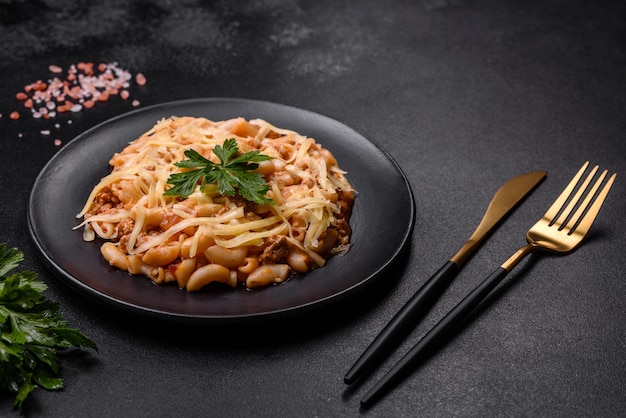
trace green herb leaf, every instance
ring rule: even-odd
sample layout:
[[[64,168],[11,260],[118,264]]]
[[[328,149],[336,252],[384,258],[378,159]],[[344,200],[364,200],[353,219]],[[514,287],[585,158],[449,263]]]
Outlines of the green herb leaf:
[[[270,160],[272,158],[262,154],[257,150],[238,155],[239,151],[236,140],[231,138],[226,140],[222,146],[218,145],[214,147],[213,152],[220,160],[217,164],[205,158],[196,151],[192,149],[185,151],[185,155],[188,159],[175,163],[176,166],[188,170],[170,175],[168,181],[173,187],[165,191],[164,196],[179,196],[185,198],[192,194],[198,185],[203,192],[205,185],[216,183],[218,192],[224,196],[234,196],[236,192],[245,199],[260,204],[274,204],[273,200],[265,196],[270,187],[259,173],[252,171],[257,169],[259,162]]]
[[[39,386],[49,390],[55,390],[63,387],[63,381],[60,375],[60,365],[58,351],[73,347],[85,347],[97,350],[96,344],[77,329],[69,328],[58,312],[59,304],[49,300],[42,294],[47,287],[34,272],[24,271],[7,276],[23,259],[23,254],[15,248],[7,249],[6,244],[0,244],[0,391],[8,391],[15,394],[14,407],[20,409],[31,392]]]

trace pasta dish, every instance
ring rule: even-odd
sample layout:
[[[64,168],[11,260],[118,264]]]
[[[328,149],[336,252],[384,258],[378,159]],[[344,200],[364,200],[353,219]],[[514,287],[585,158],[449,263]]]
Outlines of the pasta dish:
[[[233,287],[240,285],[252,289],[283,282],[296,273],[303,273],[323,266],[330,257],[348,251],[351,231],[348,223],[355,193],[332,153],[310,138],[290,130],[278,128],[261,119],[247,120],[241,117],[223,121],[192,117],[173,117],[162,120],[110,159],[111,172],[94,187],[78,217],[83,220],[75,229],[82,228],[84,241],[103,240],[100,251],[110,265],[134,275],[144,275],[159,284],[172,282],[189,291],[197,291],[214,281]],[[266,199],[260,203],[244,199],[245,193],[221,194],[216,183],[192,182],[189,196],[170,196],[168,191],[176,174],[189,172],[189,167],[178,164],[191,151],[214,163],[219,163],[218,151],[232,140],[239,155],[251,152],[270,157],[251,166],[264,180]]]

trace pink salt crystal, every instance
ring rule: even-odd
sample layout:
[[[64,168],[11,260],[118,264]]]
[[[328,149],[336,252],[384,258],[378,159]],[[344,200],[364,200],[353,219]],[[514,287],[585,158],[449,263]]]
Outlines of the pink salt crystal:
[[[141,73],[137,73],[135,77],[135,79],[138,85],[142,86],[146,84],[146,77]]]

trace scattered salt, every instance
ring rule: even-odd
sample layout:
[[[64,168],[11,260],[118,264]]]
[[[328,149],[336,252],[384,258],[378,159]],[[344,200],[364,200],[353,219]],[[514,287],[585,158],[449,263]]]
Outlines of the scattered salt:
[[[57,113],[78,112],[86,108],[91,108],[96,101],[105,102],[112,96],[120,94],[125,100],[131,95],[126,89],[131,86],[129,82],[133,77],[129,71],[120,67],[117,62],[107,63],[101,63],[96,66],[91,62],[80,62],[69,66],[64,78],[60,78],[59,74],[63,73],[63,69],[56,65],[51,65],[47,68],[54,75],[46,81],[38,80],[25,86],[23,91],[17,93],[16,98],[23,102],[23,106],[31,111],[33,118],[46,118],[55,117]],[[146,84],[146,77],[139,72],[135,77],[136,84],[141,86]]]
[[[47,67],[51,75],[49,79],[45,80],[40,79],[24,86],[23,90],[15,94],[16,98],[34,119],[50,119],[64,113],[76,113],[94,107],[97,102],[103,103],[109,100],[111,96],[119,95],[124,101],[130,97],[129,89],[133,80],[136,85],[142,86],[146,84],[146,78],[142,73],[138,73],[134,76],[127,70],[120,67],[117,62],[105,63],[80,62],[68,66],[66,71],[60,66],[52,64]],[[12,111],[9,115],[10,119],[16,121],[23,115],[16,111]],[[50,129],[44,129],[39,132],[43,135],[50,135]],[[132,100],[132,107],[140,106],[139,100]],[[61,146],[61,140],[55,138],[54,145]],[[62,126],[55,122],[54,126],[58,131]],[[72,120],[68,119],[67,124],[72,124]],[[0,112],[0,118],[4,117]],[[20,132],[19,137],[23,136]]]

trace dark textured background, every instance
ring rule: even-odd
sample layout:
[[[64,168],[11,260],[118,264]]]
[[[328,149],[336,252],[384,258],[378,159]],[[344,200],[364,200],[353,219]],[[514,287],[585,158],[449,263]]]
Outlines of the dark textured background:
[[[48,297],[61,302],[64,319],[96,340],[101,352],[73,352],[62,356],[66,388],[60,392],[35,391],[25,410],[28,416],[359,416],[621,416],[626,408],[626,309],[624,192],[626,105],[626,8],[622,2],[445,0],[339,1],[16,1],[1,0],[0,5],[0,240],[25,251],[24,269],[35,270],[49,286]],[[30,188],[46,161],[58,151],[52,137],[67,141],[92,126],[132,109],[132,98],[143,106],[193,97],[238,97],[273,101],[322,113],[349,125],[379,143],[401,165],[415,193],[417,217],[409,254],[382,278],[379,288],[336,306],[293,321],[254,328],[172,327],[121,316],[84,298],[55,279],[40,262],[26,229],[26,207]],[[438,304],[405,343],[373,377],[378,377],[453,305],[524,242],[524,235],[585,159],[618,172],[618,180],[585,245],[568,257],[530,256],[473,316],[464,331],[371,410],[359,412],[358,401],[374,380],[347,390],[341,379],[351,364],[405,300],[460,247],[478,222],[493,192],[508,178],[531,170],[548,169],[548,178],[472,258]],[[25,115],[15,123],[7,115],[19,106],[14,94],[31,82],[49,77],[48,65],[66,66],[81,61],[112,62],[148,78],[146,86],[131,86],[131,100],[114,99],[91,110],[43,121]],[[10,396],[1,395],[0,414],[13,415]],[[41,135],[39,131],[52,128],[54,136]]]

